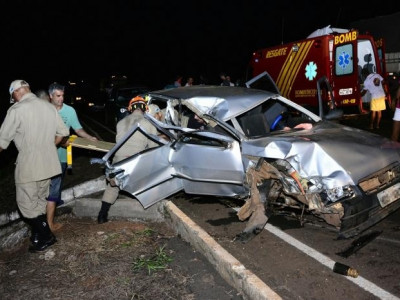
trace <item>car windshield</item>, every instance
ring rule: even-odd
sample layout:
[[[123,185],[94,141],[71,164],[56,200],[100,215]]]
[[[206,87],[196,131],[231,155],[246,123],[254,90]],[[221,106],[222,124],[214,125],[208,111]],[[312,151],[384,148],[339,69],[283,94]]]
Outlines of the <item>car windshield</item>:
[[[228,131],[232,133],[235,129],[249,138],[253,138],[267,135],[284,129],[287,130],[296,126],[296,125],[305,123],[314,124],[318,119],[313,118],[308,114],[289,104],[280,100],[279,96],[262,101],[256,101],[250,104],[251,110],[235,108],[236,105],[221,98],[201,97],[192,98],[180,101],[169,100],[170,104],[166,105],[166,99],[160,100],[153,97],[150,102],[155,103],[164,111],[165,123],[178,126],[204,130],[221,132]],[[203,120],[203,125],[199,117]],[[256,106],[252,107],[255,103]],[[232,135],[237,136],[237,134]]]

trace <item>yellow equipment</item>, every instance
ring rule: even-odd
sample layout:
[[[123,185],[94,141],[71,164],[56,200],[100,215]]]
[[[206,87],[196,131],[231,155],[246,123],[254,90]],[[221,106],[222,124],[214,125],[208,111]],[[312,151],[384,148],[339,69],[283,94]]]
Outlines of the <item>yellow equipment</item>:
[[[72,169],[72,145],[73,141],[78,137],[75,135],[71,135],[68,140],[68,144],[69,144],[66,149],[67,149],[67,170],[71,171]]]

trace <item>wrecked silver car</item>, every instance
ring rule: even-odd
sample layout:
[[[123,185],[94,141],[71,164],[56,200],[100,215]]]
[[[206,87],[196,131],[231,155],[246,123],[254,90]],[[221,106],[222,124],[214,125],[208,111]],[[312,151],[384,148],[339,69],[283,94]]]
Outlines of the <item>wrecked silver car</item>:
[[[133,195],[145,208],[182,190],[188,194],[209,195],[235,198],[243,200],[243,205],[238,212],[239,220],[248,220],[242,235],[243,239],[258,232],[264,227],[270,216],[288,208],[295,209],[301,217],[305,210],[324,220],[338,229],[339,237],[346,238],[357,235],[400,207],[400,154],[396,144],[381,136],[325,120],[278,94],[250,88],[211,86],[195,86],[150,92],[150,103],[158,104],[164,112],[165,119],[161,123],[149,115],[145,115],[164,137],[149,135],[137,124],[103,159],[107,165],[106,176],[123,190]],[[112,156],[125,141],[138,129],[160,146],[144,151],[117,163],[112,164]]]

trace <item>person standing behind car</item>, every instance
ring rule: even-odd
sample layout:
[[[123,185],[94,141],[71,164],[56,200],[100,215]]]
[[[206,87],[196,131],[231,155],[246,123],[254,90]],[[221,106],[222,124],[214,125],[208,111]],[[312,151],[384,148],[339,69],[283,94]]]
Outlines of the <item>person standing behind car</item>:
[[[83,129],[78,119],[77,114],[74,108],[64,103],[64,86],[57,83],[51,83],[48,90],[51,102],[56,108],[58,112],[68,129],[72,128],[78,136],[88,139],[92,141],[97,141],[97,138],[90,135]],[[51,180],[50,189],[47,205],[47,220],[51,230],[54,231],[58,230],[62,225],[58,223],[54,223],[54,218],[56,206],[62,203],[61,197],[62,183],[67,167],[67,152],[66,148],[69,144],[66,142],[58,147],[58,154],[62,172]]]
[[[193,77],[189,77],[188,76],[187,81],[185,85],[185,87],[189,86],[193,86],[194,85],[194,81]]]
[[[116,142],[118,143],[124,136],[135,124],[139,124],[147,133],[157,135],[157,130],[149,121],[144,118],[144,113],[147,109],[146,101],[140,96],[137,96],[131,100],[129,105],[129,109],[132,113],[117,123],[117,129]],[[156,143],[150,140],[140,132],[136,131],[116,153],[113,159],[113,164],[146,149],[156,147]],[[108,212],[110,208],[117,200],[119,193],[119,188],[110,184],[108,181],[103,195],[101,204],[101,208],[98,215],[98,223],[100,224],[108,222]],[[154,106],[151,108],[153,113],[161,112],[158,107]]]
[[[16,201],[22,215],[31,227],[32,233],[31,238],[32,244],[29,249],[32,252],[42,251],[56,242],[55,236],[51,233],[46,217],[46,199],[49,193],[50,178],[61,173],[61,169],[55,145],[60,142],[64,136],[68,136],[69,132],[53,105],[40,99],[31,92],[29,84],[23,80],[16,80],[11,83],[9,90],[11,97],[16,103],[9,108],[5,119],[0,129],[0,152],[8,147],[11,141],[15,143],[18,153],[15,171]]]
[[[42,99],[48,102],[51,102],[50,99],[48,92],[42,89],[37,91],[36,90],[35,94],[38,98]]]
[[[396,92],[395,99],[395,112],[393,118],[393,123],[391,140],[397,142],[400,134],[400,86],[399,86]]]
[[[370,104],[371,118],[370,122],[369,129],[373,129],[375,128],[379,129],[382,115],[382,111],[386,109],[385,98],[386,96],[384,88],[383,89],[384,80],[380,74],[374,73],[370,73],[366,78],[364,82],[364,86],[361,92],[361,98],[369,91],[371,94],[371,100]],[[363,74],[366,75],[368,71],[365,69],[363,69]]]

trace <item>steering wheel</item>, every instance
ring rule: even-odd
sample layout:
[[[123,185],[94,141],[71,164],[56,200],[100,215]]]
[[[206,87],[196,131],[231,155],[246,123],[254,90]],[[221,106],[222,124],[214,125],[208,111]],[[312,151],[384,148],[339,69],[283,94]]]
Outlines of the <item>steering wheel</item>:
[[[277,128],[280,126],[278,126],[281,121],[285,121],[288,117],[288,114],[286,112],[282,112],[282,113],[278,115],[272,123],[271,127],[270,125],[270,129],[271,131],[276,130],[278,130],[283,128],[285,126],[282,126],[282,128]]]

